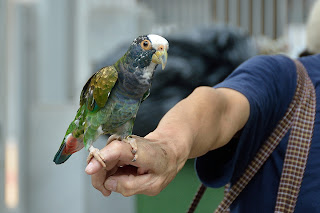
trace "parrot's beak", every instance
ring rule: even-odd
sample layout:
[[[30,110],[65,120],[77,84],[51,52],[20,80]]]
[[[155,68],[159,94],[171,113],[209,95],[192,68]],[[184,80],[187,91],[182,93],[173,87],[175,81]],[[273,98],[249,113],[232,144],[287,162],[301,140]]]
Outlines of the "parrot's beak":
[[[168,58],[167,50],[164,48],[159,48],[159,50],[158,50],[153,54],[152,58],[152,62],[157,64],[161,64],[162,66],[162,70],[164,69],[167,63],[167,56]]]

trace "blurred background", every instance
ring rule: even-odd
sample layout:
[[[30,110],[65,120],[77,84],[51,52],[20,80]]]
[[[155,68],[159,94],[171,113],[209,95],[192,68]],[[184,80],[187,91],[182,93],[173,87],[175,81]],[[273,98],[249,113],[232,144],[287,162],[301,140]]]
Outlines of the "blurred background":
[[[101,213],[126,212],[130,213],[165,212],[185,212],[199,184],[193,168],[193,160],[189,161],[171,184],[157,196],[149,197],[142,195],[125,198],[117,194],[105,198],[91,186],[91,181],[84,171],[87,153],[84,149],[74,155],[64,164],[57,166],[51,161],[59,146],[69,123],[73,118],[77,109],[81,89],[89,77],[99,68],[113,63],[123,55],[132,40],[140,34],[156,33],[164,36],[169,40],[170,46],[167,68],[163,71],[156,72],[150,97],[142,104],[136,123],[134,133],[142,136],[153,130],[164,113],[180,100],[185,97],[196,87],[202,85],[212,86],[222,80],[234,70],[240,63],[257,54],[275,54],[282,53],[296,58],[306,47],[305,24],[314,0],[120,0],[0,0],[0,169],[0,213],[33,213],[74,212],[81,213],[90,212]],[[198,212],[212,212],[222,197],[222,189],[210,189],[201,202]],[[101,137],[95,144],[100,148],[105,145],[106,138]]]

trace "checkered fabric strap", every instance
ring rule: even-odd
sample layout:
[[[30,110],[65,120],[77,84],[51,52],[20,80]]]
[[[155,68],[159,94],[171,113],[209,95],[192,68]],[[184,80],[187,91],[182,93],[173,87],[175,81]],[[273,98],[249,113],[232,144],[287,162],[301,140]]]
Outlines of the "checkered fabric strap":
[[[299,192],[308,156],[313,130],[315,115],[316,99],[314,87],[305,69],[301,63],[296,60],[297,74],[297,85],[294,97],[286,113],[273,132],[262,146],[243,174],[237,182],[225,191],[225,196],[215,212],[216,213],[228,212],[231,204],[245,187],[265,162],[290,128],[291,130],[283,167],[276,203],[275,212],[293,212]]]
[[[303,91],[302,97],[300,97],[301,103],[297,109],[293,120],[293,124],[285,157],[281,178],[277,196],[277,200],[275,210],[276,213],[287,212],[294,212],[295,207],[304,173],[307,161],[312,139],[315,118],[316,100],[315,89],[304,67],[300,62],[296,61],[297,70],[300,70],[301,74],[305,75],[306,81],[306,87]]]
[[[197,207],[201,199],[207,188],[207,187],[202,184],[201,183],[200,187],[199,187],[197,192],[193,199],[193,200],[187,212],[188,213],[193,213]]]

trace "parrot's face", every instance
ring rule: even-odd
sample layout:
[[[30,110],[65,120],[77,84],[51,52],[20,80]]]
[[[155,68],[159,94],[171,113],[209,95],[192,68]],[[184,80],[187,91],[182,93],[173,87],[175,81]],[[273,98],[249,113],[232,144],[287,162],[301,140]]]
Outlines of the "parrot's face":
[[[140,36],[134,40],[129,49],[130,53],[132,50],[132,52],[135,56],[135,60],[141,63],[137,63],[138,68],[144,68],[150,65],[152,65],[152,63],[156,64],[160,64],[162,65],[162,69],[164,69],[167,62],[167,52],[169,48],[169,44],[167,40],[164,38],[158,35],[153,34],[149,34],[149,35]]]
[[[167,61],[167,53],[169,46],[168,41],[164,38],[158,35],[152,34],[140,36],[135,39],[130,46],[127,55],[127,63],[132,65],[131,66],[135,69],[131,70],[134,72],[138,71],[145,80],[149,80],[152,76],[155,68],[157,64],[161,64],[163,69],[165,68]]]

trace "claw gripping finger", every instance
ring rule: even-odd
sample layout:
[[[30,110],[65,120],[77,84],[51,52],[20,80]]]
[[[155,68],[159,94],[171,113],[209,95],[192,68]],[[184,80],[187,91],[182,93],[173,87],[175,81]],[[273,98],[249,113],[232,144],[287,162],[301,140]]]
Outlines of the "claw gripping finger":
[[[90,146],[89,149],[89,154],[87,158],[87,163],[89,163],[89,161],[94,157],[105,169],[106,165],[104,161],[104,158],[100,152],[100,150],[92,146]]]
[[[134,159],[133,157],[132,162],[135,162],[137,160],[138,156],[136,153],[137,153],[138,149],[136,139],[131,136],[129,136],[125,138],[124,141],[125,142],[130,144],[132,148],[131,152],[132,152],[133,155],[134,153]]]

